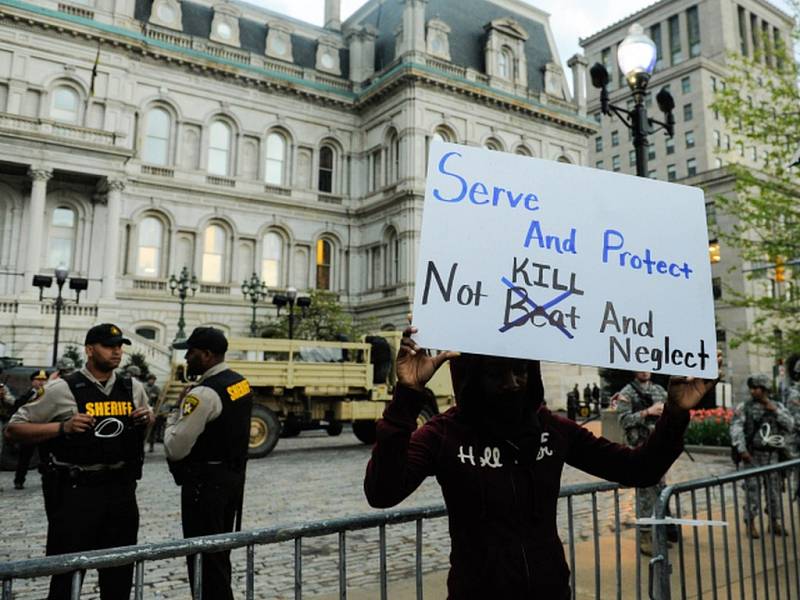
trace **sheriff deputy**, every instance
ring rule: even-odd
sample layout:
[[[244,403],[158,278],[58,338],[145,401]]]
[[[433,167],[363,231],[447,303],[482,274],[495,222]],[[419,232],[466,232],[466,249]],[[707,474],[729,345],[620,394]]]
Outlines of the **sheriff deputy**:
[[[247,380],[224,363],[228,343],[222,331],[211,327],[197,327],[186,341],[173,344],[173,348],[186,350],[187,375],[200,378],[184,393],[177,419],[167,427],[164,436],[164,445],[170,468],[177,484],[182,486],[181,501],[183,533],[187,538],[228,532],[232,531],[237,513],[241,516],[241,512],[253,397]],[[232,600],[230,551],[204,554],[202,558],[202,597],[217,600]],[[186,557],[192,590],[194,579],[194,557]]]
[[[7,431],[10,438],[18,442],[44,444],[45,463],[41,466],[43,492],[48,523],[46,555],[55,555],[136,544],[139,521],[135,490],[143,465],[143,437],[146,427],[153,419],[144,388],[140,382],[119,378],[114,374],[123,356],[122,346],[131,343],[115,325],[106,323],[92,327],[85,337],[86,366],[79,371],[47,383],[37,399],[19,408],[10,421]],[[134,564],[98,570],[101,600],[120,600],[129,598]],[[70,599],[71,573],[51,577],[48,600]]]

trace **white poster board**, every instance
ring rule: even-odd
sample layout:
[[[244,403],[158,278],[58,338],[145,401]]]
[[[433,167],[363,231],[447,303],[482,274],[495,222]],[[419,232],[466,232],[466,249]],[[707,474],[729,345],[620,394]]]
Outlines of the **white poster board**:
[[[452,144],[431,143],[412,322],[420,330],[415,339],[423,347],[671,374],[717,377],[715,327],[704,197],[700,189],[610,172]]]

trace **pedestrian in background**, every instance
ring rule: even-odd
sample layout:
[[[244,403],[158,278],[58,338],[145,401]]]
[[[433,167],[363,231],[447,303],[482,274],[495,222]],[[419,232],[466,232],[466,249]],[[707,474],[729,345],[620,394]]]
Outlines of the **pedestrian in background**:
[[[645,442],[652,433],[663,411],[668,392],[660,385],[653,383],[649,372],[636,372],[633,380],[629,383],[617,394],[616,401],[618,420],[624,431],[626,444],[631,447],[636,447]],[[637,489],[636,498],[636,518],[645,518],[653,516],[655,504],[665,485],[664,477],[654,485]],[[649,526],[640,529],[639,548],[641,553],[651,556],[653,551],[652,530]],[[678,531],[676,525],[671,525],[666,529],[669,542],[677,541]]]
[[[147,394],[149,404],[155,415],[155,425],[150,429],[149,438],[149,451],[151,454],[154,450],[155,441],[163,441],[163,433],[165,418],[158,406],[158,402],[161,392],[160,387],[156,385],[157,378],[154,374],[149,374],[145,384],[145,390]]]
[[[142,383],[117,376],[115,372],[123,356],[122,346],[131,344],[118,327],[107,323],[91,327],[85,337],[86,367],[66,377],[49,382],[35,401],[22,406],[13,416],[7,429],[8,437],[17,442],[43,444],[46,461],[41,467],[44,501],[48,524],[46,552],[47,556],[137,544],[139,518],[136,496],[136,482],[142,475],[144,429],[153,421]],[[132,564],[99,569],[100,600],[124,600],[130,597],[133,568]],[[66,600],[71,598],[71,572],[51,577],[48,600]]]
[[[781,403],[770,399],[771,380],[766,374],[753,374],[747,380],[750,398],[737,405],[730,425],[731,443],[739,458],[745,466],[760,466],[778,463],[794,430],[795,422],[789,410]],[[751,538],[759,538],[760,534],[756,522],[761,509],[761,484],[758,477],[745,478],[746,503],[743,511],[748,533]],[[785,529],[781,522],[780,500],[781,496],[781,482],[779,474],[772,473],[766,479],[767,513],[770,518],[770,531],[775,535],[785,535]]]
[[[18,450],[17,464],[14,479],[14,488],[18,490],[24,489],[24,486],[30,462],[36,448],[36,444],[31,444],[19,443]],[[40,397],[44,390],[44,386],[48,380],[48,376],[45,370],[38,369],[30,375],[31,384],[31,388],[24,394],[18,398],[14,406],[15,413],[20,407],[33,401]]]
[[[229,368],[224,361],[228,343],[222,331],[211,327],[197,327],[185,342],[172,344],[174,349],[186,349],[187,376],[199,378],[183,397],[176,421],[167,426],[164,436],[164,445],[170,469],[177,484],[181,486],[181,512],[184,538],[231,532],[238,514],[240,524],[253,397],[247,380]],[[202,553],[202,597],[215,600],[232,600],[230,550],[213,553]],[[194,556],[187,558],[190,586],[194,590]]]

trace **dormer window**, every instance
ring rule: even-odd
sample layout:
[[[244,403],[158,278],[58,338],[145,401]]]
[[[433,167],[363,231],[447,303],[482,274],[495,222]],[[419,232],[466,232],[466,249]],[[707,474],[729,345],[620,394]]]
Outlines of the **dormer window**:
[[[293,62],[293,52],[291,35],[292,31],[288,26],[280,22],[270,22],[268,26],[267,36],[265,44],[265,55],[289,62]]]
[[[240,12],[232,5],[226,2],[214,5],[214,13],[210,35],[211,40],[238,47],[240,45],[239,34],[239,22]]]
[[[498,80],[497,84],[504,85],[513,84],[527,87],[527,65],[525,47],[528,35],[519,23],[510,18],[501,18],[493,21],[484,27],[487,32],[485,52],[487,75]]]
[[[449,39],[450,27],[444,22],[438,19],[431,19],[427,24],[427,52],[435,57],[450,61]]]
[[[316,69],[322,71],[336,75],[341,75],[339,55],[339,49],[341,45],[337,40],[332,38],[322,37],[317,41],[316,64]]]
[[[179,0],[154,0],[152,7],[149,22],[156,25],[180,31],[182,30],[182,19],[181,6]]]

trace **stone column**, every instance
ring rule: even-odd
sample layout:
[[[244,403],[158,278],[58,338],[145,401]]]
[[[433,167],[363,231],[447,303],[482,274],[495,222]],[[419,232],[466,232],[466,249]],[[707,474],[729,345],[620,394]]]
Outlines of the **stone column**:
[[[107,300],[115,300],[115,295],[119,244],[121,206],[122,200],[122,192],[125,186],[125,181],[121,179],[108,179],[107,184],[107,208],[106,231],[106,240],[103,267],[102,290],[102,299]]]
[[[47,182],[52,176],[52,170],[38,167],[31,167],[27,173],[32,181],[29,209],[30,215],[28,232],[27,255],[25,274],[25,286],[30,285],[33,275],[37,274],[41,267],[40,263],[44,236],[44,222]]]
[[[587,107],[587,90],[586,86],[588,61],[582,54],[575,54],[569,60],[567,64],[572,71],[573,79],[573,99],[578,109],[579,114],[586,115]]]

